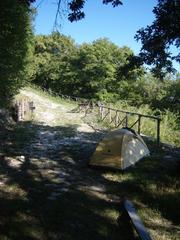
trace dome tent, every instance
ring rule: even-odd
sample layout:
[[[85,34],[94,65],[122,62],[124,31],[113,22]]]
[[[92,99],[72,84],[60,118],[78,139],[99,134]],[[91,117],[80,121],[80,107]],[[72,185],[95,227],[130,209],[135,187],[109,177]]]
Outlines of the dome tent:
[[[144,157],[149,155],[149,151],[146,144],[145,143],[140,135],[135,132],[134,130],[126,128],[121,128],[123,129],[119,129],[112,131],[110,131],[102,140],[98,145],[95,151],[90,160],[89,165],[94,166],[111,167],[109,168],[121,169],[123,170],[130,166],[135,164],[138,161]]]

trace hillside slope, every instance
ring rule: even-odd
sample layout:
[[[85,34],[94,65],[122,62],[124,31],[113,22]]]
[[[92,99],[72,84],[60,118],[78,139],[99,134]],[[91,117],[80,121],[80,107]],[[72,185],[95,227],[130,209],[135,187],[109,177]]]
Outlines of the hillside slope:
[[[0,152],[0,220],[0,239],[13,240],[17,239],[46,240],[85,240],[124,239],[134,239],[135,237],[127,221],[122,214],[120,206],[121,201],[125,196],[135,203],[144,222],[154,239],[161,240],[171,240],[180,238],[180,182],[178,165],[171,159],[175,157],[166,149],[160,149],[148,158],[140,162],[134,167],[123,173],[106,170],[92,169],[88,167],[89,160],[98,142],[103,137],[104,132],[100,130],[96,131],[83,121],[84,113],[79,113],[76,104],[52,97],[40,91],[32,89],[25,89],[21,91],[21,96],[28,97],[33,101],[36,108],[33,121],[29,122],[21,122],[16,125],[8,126],[5,130],[1,129],[0,141],[1,145]],[[117,218],[121,216],[118,224]]]

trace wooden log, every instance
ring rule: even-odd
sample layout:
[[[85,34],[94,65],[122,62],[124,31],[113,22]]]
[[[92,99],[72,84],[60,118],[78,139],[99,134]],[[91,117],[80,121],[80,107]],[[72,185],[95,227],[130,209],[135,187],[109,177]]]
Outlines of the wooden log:
[[[152,237],[151,239],[150,235],[146,229],[139,216],[138,215],[134,206],[133,203],[128,200],[124,200],[124,203],[123,203],[125,211],[126,211],[137,233],[141,240],[152,240]]]

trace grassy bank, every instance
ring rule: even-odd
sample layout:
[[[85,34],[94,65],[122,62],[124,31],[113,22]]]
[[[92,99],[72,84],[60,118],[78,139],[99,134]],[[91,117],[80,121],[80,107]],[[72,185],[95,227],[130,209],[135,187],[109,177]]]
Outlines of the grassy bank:
[[[131,106],[126,102],[117,102],[119,103],[106,105],[104,106],[110,107],[114,109],[117,109],[131,112],[138,113],[146,115],[155,116],[161,118],[160,131],[160,138],[161,142],[166,143],[180,147],[180,120],[178,114],[173,113],[167,109],[164,113],[159,110],[154,111],[147,105],[142,106],[138,108]],[[157,134],[157,121],[154,120],[149,118],[141,118],[141,134],[143,134],[153,138],[155,141]],[[86,116],[86,120],[90,123],[92,121],[100,126],[104,127],[108,129],[112,129],[115,125],[109,123],[109,114],[106,119],[102,122],[98,113],[97,109],[90,114]],[[130,127],[137,120],[137,116],[129,114],[128,119],[128,127]],[[121,112],[119,116],[121,120],[126,116],[122,113]],[[111,118],[115,117],[115,111],[111,111]],[[108,112],[107,108],[104,112],[104,117]],[[133,127],[137,132],[137,124]],[[123,124],[118,127],[123,127],[124,122]]]
[[[53,97],[39,90],[29,89],[29,95],[33,96],[36,101],[36,110],[43,108],[38,116],[39,122],[23,122],[16,125],[8,126],[8,128],[1,127],[0,141],[1,145],[0,158],[0,201],[2,209],[0,213],[0,239],[5,240],[27,239],[40,240],[85,240],[108,240],[128,240],[136,239],[126,219],[123,218],[123,212],[121,208],[121,202],[125,196],[134,203],[144,223],[154,240],[178,240],[180,236],[180,180],[179,175],[180,167],[178,161],[180,153],[167,147],[159,148],[152,142],[147,143],[151,151],[151,156],[139,162],[132,168],[124,172],[115,172],[89,168],[88,163],[97,144],[104,135],[104,131],[85,131],[85,123],[80,122],[79,112],[70,111],[77,106],[72,102],[66,101],[57,97]],[[44,114],[45,110],[54,117],[58,117],[59,121],[54,124]],[[79,122],[75,123],[71,120],[76,118]],[[54,105],[55,101],[64,104]],[[58,112],[58,116],[53,114]]]

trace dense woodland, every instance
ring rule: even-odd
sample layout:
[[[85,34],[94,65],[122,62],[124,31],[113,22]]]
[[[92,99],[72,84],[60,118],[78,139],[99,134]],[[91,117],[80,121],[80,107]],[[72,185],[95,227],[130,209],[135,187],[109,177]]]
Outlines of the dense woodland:
[[[159,0],[159,4],[154,10],[157,20],[149,33],[154,32],[162,20],[161,12],[176,6],[174,13],[174,36],[171,31],[168,36],[164,36],[164,50],[161,46],[161,52],[159,52],[161,41],[156,50],[158,56],[162,55],[164,65],[154,57],[147,52],[147,46],[154,46],[154,49],[150,49],[154,54],[156,45],[146,41],[148,37],[147,34],[148,29],[140,29],[135,38],[140,38],[143,44],[142,51],[139,56],[135,56],[132,50],[126,46],[119,47],[105,38],[95,40],[91,43],[79,45],[70,37],[54,32],[47,36],[43,35],[35,36],[33,29],[33,19],[35,15],[35,11],[31,6],[30,1],[19,2],[18,0],[9,0],[0,2],[1,12],[0,19],[1,23],[0,46],[1,46],[0,55],[1,62],[0,67],[0,79],[1,83],[0,94],[2,102],[7,102],[17,93],[20,88],[30,83],[36,84],[53,92],[108,102],[115,102],[125,100],[131,105],[138,107],[147,103],[152,109],[166,110],[167,109],[175,113],[179,112],[180,86],[180,74],[176,72],[176,74],[172,73],[169,60],[170,54],[166,56],[162,54],[170,47],[170,43],[174,43],[178,47],[179,34],[176,30],[178,24],[179,14],[179,1],[171,1]],[[148,58],[154,59],[154,67],[149,69],[142,63],[152,63]],[[179,61],[178,55],[172,59]],[[112,3],[115,1],[104,1],[107,3]],[[147,61],[143,61],[143,56],[145,59],[145,52]],[[73,12],[71,4],[69,9]],[[169,15],[166,23],[169,23]],[[157,70],[161,70],[161,74]]]
[[[119,100],[126,100],[131,104],[137,106],[144,104],[148,104],[155,108],[157,107],[161,109],[170,108],[175,111],[178,110],[178,103],[180,88],[180,75],[178,74],[175,76],[169,74],[163,81],[159,81],[153,74],[146,70],[145,67],[137,64],[136,57],[131,49],[127,46],[119,47],[107,39],[99,39],[89,44],[85,43],[79,46],[69,37],[64,36],[58,33],[53,33],[48,36],[35,36],[35,48],[33,64],[31,67],[33,67],[31,81],[47,89],[51,89],[53,92],[93,99],[109,102],[115,102]]]

